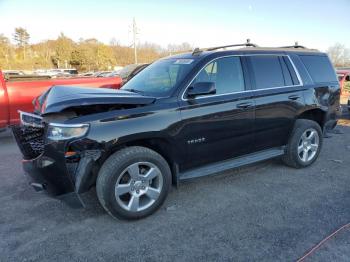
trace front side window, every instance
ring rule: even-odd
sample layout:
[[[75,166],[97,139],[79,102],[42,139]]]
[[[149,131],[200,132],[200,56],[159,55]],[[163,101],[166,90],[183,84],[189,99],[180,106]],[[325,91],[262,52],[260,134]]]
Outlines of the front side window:
[[[225,94],[242,91],[245,89],[243,73],[241,63],[240,57],[226,57],[217,59],[209,64],[203,68],[194,80],[191,85],[198,82],[214,82],[216,87],[216,94]]]

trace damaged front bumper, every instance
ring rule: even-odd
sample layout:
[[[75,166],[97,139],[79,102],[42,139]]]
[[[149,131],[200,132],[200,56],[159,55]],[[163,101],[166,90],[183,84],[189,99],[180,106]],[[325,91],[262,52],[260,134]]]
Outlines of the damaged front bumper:
[[[13,127],[12,129],[17,142],[24,156],[22,163],[24,171],[29,179],[32,186],[36,191],[46,191],[49,195],[62,200],[72,207],[84,207],[84,204],[79,194],[86,192],[93,184],[96,179],[97,173],[99,166],[97,162],[101,155],[101,150],[77,149],[73,157],[66,154],[68,148],[79,148],[79,144],[85,144],[80,141],[50,141],[46,143],[42,137],[33,135],[33,130],[30,130],[30,135],[27,134],[28,130],[23,129],[23,127]],[[42,140],[42,146],[38,150],[37,142],[38,138]],[[29,146],[36,150],[35,155],[31,155],[34,151],[28,151]],[[32,139],[25,140],[26,135]],[[36,140],[35,144],[29,142]]]

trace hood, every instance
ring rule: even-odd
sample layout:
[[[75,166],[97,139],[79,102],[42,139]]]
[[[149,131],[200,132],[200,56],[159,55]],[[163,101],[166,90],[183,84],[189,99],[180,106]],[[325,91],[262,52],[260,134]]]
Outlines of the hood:
[[[61,112],[66,109],[74,107],[81,107],[95,105],[144,105],[153,103],[157,98],[150,97],[127,91],[102,88],[88,88],[80,87],[58,86],[54,86],[33,101],[36,112],[42,115]]]

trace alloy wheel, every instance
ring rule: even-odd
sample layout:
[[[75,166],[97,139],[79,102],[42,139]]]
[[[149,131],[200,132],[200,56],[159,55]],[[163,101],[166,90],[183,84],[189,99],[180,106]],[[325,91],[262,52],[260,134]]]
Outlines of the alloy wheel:
[[[137,212],[142,211],[146,209],[152,205],[159,197],[161,193],[163,186],[163,178],[161,172],[157,166],[149,162],[138,162],[128,166],[122,173],[119,177],[116,183],[115,188],[115,196],[117,201],[122,208],[128,211]]]
[[[301,137],[298,144],[298,155],[300,160],[304,162],[308,162],[312,160],[313,160],[317,153],[319,146],[319,136],[318,132],[314,129],[310,128],[305,131],[304,132]]]

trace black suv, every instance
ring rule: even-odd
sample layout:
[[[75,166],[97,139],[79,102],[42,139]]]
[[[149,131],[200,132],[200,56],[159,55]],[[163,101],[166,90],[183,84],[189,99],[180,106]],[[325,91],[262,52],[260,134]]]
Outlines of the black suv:
[[[262,48],[250,43],[196,50],[190,53],[167,57],[153,63],[138,74],[119,90],[55,86],[34,101],[36,106],[33,114],[21,112],[21,126],[13,127],[13,132],[24,157],[23,166],[26,173],[32,177],[32,186],[65,200],[72,205],[83,204],[79,195],[96,185],[98,199],[106,211],[115,218],[134,219],[144,217],[156,211],[164,201],[172,184],[177,185],[180,181],[209,175],[267,159],[279,157],[288,165],[295,168],[307,167],[315,161],[320,153],[324,131],[335,127],[339,110],[340,89],[336,74],[326,54],[299,46],[276,48]],[[237,50],[230,47],[242,46]]]

